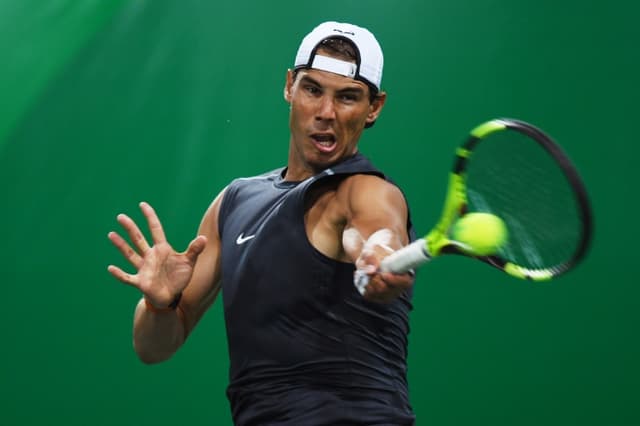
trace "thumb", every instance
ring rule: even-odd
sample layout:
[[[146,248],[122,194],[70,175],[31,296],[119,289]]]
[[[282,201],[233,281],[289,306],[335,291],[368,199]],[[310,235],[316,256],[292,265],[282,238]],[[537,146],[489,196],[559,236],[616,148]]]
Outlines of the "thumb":
[[[207,238],[202,235],[198,235],[195,239],[191,241],[184,255],[189,259],[190,262],[195,263],[198,257],[202,252],[206,246]]]
[[[374,252],[370,250],[363,250],[355,263],[357,268],[367,273],[372,273],[376,272],[379,262]]]

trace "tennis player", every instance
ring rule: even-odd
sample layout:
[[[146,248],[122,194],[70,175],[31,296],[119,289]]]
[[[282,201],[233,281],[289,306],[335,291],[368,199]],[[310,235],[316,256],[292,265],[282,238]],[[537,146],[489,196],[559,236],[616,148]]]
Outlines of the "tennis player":
[[[137,224],[124,214],[117,216],[131,243],[114,231],[108,237],[137,272],[130,274],[111,264],[107,270],[117,279],[139,289],[142,294],[134,315],[134,347],[143,363],[156,363],[168,359],[182,344],[222,290],[230,360],[228,396],[236,425],[414,425],[407,384],[407,349],[413,278],[410,274],[377,273],[380,260],[413,239],[407,204],[401,191],[357,149],[363,131],[374,124],[382,110],[387,96],[381,89],[384,55],[374,35],[364,28],[344,23],[324,22],[301,40],[293,68],[287,71],[283,97],[290,106],[289,122],[290,132],[287,166],[255,177],[234,179],[215,199],[203,216],[197,235],[182,254],[174,250],[167,241],[159,219],[149,203],[140,203],[153,241],[146,240]],[[369,275],[368,285],[360,290],[354,286],[354,270]]]

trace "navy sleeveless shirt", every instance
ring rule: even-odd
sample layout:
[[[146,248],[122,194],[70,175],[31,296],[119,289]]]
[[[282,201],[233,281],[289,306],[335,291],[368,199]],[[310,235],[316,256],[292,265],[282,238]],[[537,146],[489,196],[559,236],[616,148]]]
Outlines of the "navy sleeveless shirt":
[[[307,237],[304,223],[305,195],[312,186],[322,185],[324,181],[361,173],[383,175],[360,153],[302,182],[283,181],[284,168],[257,177],[236,179],[226,189],[219,213],[219,230],[222,247],[222,291],[230,360],[230,381],[227,392],[236,425],[411,425],[415,420],[409,402],[406,375],[406,362],[411,290],[388,305],[365,301],[353,284],[354,265],[330,259],[312,246]],[[413,240],[413,232],[409,223],[409,235]]]

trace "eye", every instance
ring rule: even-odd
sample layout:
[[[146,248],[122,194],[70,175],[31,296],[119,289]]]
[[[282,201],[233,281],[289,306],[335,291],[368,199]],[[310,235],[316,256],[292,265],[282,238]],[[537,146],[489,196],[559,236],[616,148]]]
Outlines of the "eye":
[[[314,85],[306,85],[303,87],[306,92],[312,95],[317,95],[321,93],[321,92],[320,88]]]
[[[350,93],[345,93],[340,96],[340,98],[341,100],[347,102],[354,102],[358,100],[358,96],[356,94]]]
[[[344,91],[346,92],[339,93],[338,98],[340,102],[347,104],[353,104],[359,102],[361,99],[361,94],[357,92],[351,91]]]

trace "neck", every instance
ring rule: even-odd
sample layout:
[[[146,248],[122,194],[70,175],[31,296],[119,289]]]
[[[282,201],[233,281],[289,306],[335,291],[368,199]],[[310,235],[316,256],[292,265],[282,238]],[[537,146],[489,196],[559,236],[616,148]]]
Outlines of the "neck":
[[[321,172],[322,170],[316,170],[299,165],[297,162],[288,161],[284,177],[283,177],[285,181],[300,182]]]
[[[286,169],[283,177],[284,181],[300,182],[310,177],[314,176],[335,165],[342,162],[358,153],[358,151],[356,150],[350,154],[331,163],[319,165],[314,168],[314,165],[307,162],[299,161],[295,157],[295,153],[290,153]]]

